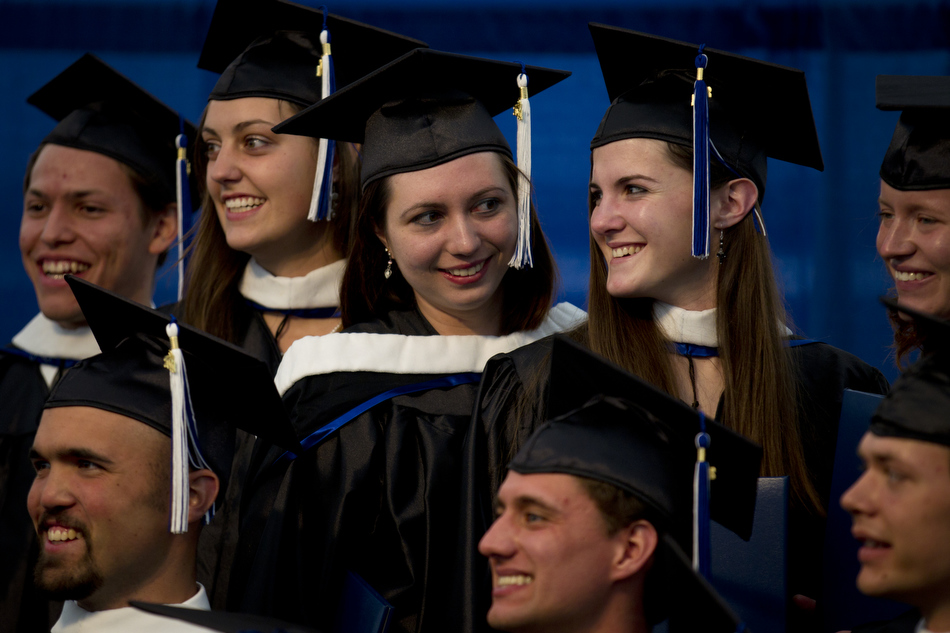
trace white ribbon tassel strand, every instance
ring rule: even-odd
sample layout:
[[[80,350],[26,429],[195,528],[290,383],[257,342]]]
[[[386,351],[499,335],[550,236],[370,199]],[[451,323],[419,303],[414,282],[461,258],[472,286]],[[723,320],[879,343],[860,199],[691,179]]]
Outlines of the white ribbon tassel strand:
[[[187,533],[188,527],[189,491],[189,466],[185,392],[185,371],[183,355],[178,345],[178,327],[176,323],[169,323],[165,329],[171,343],[171,348],[165,360],[165,367],[169,370],[172,407],[172,458],[171,471],[172,477],[171,498],[171,518],[170,533],[177,534]]]
[[[531,159],[532,154],[531,141],[531,110],[527,87],[528,83],[528,76],[522,72],[517,79],[517,83],[520,89],[520,97],[515,112],[517,119],[517,165],[520,171],[518,179],[518,237],[515,252],[508,265],[517,269],[534,266],[531,249],[531,219],[530,215],[531,193],[531,172],[532,168]]]
[[[320,138],[318,142],[318,154],[311,200],[308,215],[308,220],[314,222],[319,221],[318,215],[324,175],[326,168],[329,140]],[[331,90],[330,53],[330,47],[328,43],[328,32],[325,28],[320,35],[320,39],[323,49],[320,66],[321,70],[321,99],[329,96]]]

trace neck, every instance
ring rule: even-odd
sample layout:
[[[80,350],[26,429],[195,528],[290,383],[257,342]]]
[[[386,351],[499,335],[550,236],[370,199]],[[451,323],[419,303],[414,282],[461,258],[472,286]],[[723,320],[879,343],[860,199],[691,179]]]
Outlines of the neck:
[[[929,608],[925,608],[921,607],[921,613],[925,622],[926,629],[935,633],[950,632],[950,601],[942,601],[937,604]]]
[[[279,245],[264,252],[251,253],[255,260],[266,270],[275,276],[286,277],[299,277],[343,258],[342,254],[333,242],[330,232],[324,227],[323,233],[313,241],[314,246],[300,251],[294,251],[280,248],[284,245]]]
[[[453,314],[438,309],[417,296],[417,303],[420,312],[423,316],[439,334],[444,336],[461,335],[499,336],[501,334],[502,316],[500,301],[492,301],[490,305],[468,312]]]

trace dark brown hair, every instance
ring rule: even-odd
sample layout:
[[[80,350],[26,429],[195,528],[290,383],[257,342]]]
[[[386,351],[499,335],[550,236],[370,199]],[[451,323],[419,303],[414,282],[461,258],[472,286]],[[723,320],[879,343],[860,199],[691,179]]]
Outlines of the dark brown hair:
[[[762,476],[788,475],[796,502],[822,513],[820,498],[808,474],[798,422],[796,381],[779,326],[785,323],[785,312],[775,280],[767,238],[756,233],[752,211],[744,219],[724,232],[724,249],[729,254],[718,268],[717,291],[717,324],[724,381],[724,402],[722,420],[727,426],[763,446]],[[670,394],[677,393],[668,344],[653,318],[654,300],[648,298],[624,299],[612,297],[606,290],[607,267],[598,245],[591,236],[590,246],[591,264],[589,295],[588,343],[591,349]],[[692,150],[684,146],[667,143],[669,159],[675,165],[692,172]],[[722,165],[714,163],[711,167],[712,188],[719,188],[736,177]]]
[[[140,201],[140,216],[144,227],[148,225],[154,218],[164,213],[167,206],[176,202],[175,193],[168,191],[167,187],[152,175],[143,175],[126,164],[116,160],[122,170],[128,177],[132,186]],[[29,189],[33,170],[41,152],[48,144],[44,142],[29,157],[24,178],[23,190],[24,196]],[[161,266],[166,259],[167,250],[159,255],[156,266]]]
[[[361,199],[353,244],[341,289],[341,304],[343,327],[379,319],[392,310],[411,309],[416,305],[414,291],[395,265],[392,269],[393,275],[388,279],[384,278],[388,257],[377,235],[377,228],[385,227],[385,217],[390,194],[390,178],[383,178],[369,183]],[[503,301],[502,334],[537,328],[543,321],[554,297],[557,273],[556,266],[539,221],[533,203],[531,209],[531,240],[534,266],[521,269],[509,269],[502,280],[504,297]],[[503,165],[512,193],[516,192],[520,172],[509,156],[497,153]]]
[[[205,144],[200,136],[195,144],[194,166],[202,201],[201,211],[195,238],[189,249],[190,259],[187,272],[182,314],[184,322],[234,343],[239,333],[247,324],[239,321],[244,300],[239,291],[242,274],[250,258],[249,254],[230,248],[205,184],[208,162]],[[344,256],[348,250],[359,194],[359,165],[355,150],[350,143],[337,143],[336,192],[339,196],[334,215],[323,238],[332,240]],[[292,115],[304,108],[296,104],[278,100],[278,107],[288,106]],[[202,131],[207,113],[207,106],[197,129]],[[314,153],[318,144],[314,138]]]

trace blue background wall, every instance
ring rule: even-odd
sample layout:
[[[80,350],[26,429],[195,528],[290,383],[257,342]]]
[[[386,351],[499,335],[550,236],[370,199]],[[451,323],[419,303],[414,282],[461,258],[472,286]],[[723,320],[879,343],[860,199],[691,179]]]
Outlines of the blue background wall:
[[[887,291],[890,282],[875,252],[877,171],[898,115],[874,109],[875,74],[948,74],[950,70],[950,3],[929,1],[735,0],[598,1],[534,0],[402,0],[350,0],[329,5],[331,11],[422,39],[435,48],[568,69],[575,75],[534,100],[534,172],[540,213],[562,270],[562,296],[578,304],[584,303],[588,271],[586,200],[590,139],[608,102],[585,23],[597,21],[699,43],[805,69],[826,163],[825,173],[772,161],[764,210],[769,234],[794,326],[803,333],[843,348],[895,375],[889,354],[890,330],[875,298]],[[0,196],[7,208],[0,214],[0,339],[7,340],[37,311],[32,289],[23,271],[17,245],[23,170],[28,156],[52,126],[52,120],[24,103],[27,96],[86,51],[92,51],[196,122],[216,76],[194,68],[214,6],[213,0],[0,0],[0,23],[5,27],[0,46],[0,134],[3,144]],[[174,274],[161,277],[155,302],[171,299]],[[498,122],[513,137],[513,117],[503,113]]]

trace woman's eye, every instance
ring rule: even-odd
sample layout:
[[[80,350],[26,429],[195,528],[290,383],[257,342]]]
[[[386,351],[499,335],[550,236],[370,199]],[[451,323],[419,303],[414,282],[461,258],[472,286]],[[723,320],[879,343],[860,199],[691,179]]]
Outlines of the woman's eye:
[[[646,190],[640,186],[634,185],[625,185],[625,193],[629,195],[642,193]]]
[[[600,202],[602,198],[602,192],[598,190],[591,190],[589,193],[589,201],[591,206],[596,207]]]
[[[412,222],[419,225],[425,226],[429,226],[437,223],[441,216],[437,211],[427,211],[413,217]]]
[[[202,142],[204,147],[203,150],[206,157],[213,160],[220,150],[220,144],[214,141],[206,140]]]
[[[249,149],[259,149],[264,147],[269,144],[267,140],[257,137],[248,137],[245,142],[245,146]]]
[[[877,212],[879,220],[883,222],[883,221],[891,219],[893,216],[893,212],[889,210],[882,209]]]
[[[489,198],[479,202],[476,208],[478,211],[485,212],[491,212],[495,211],[499,208],[501,203],[498,198]]]

